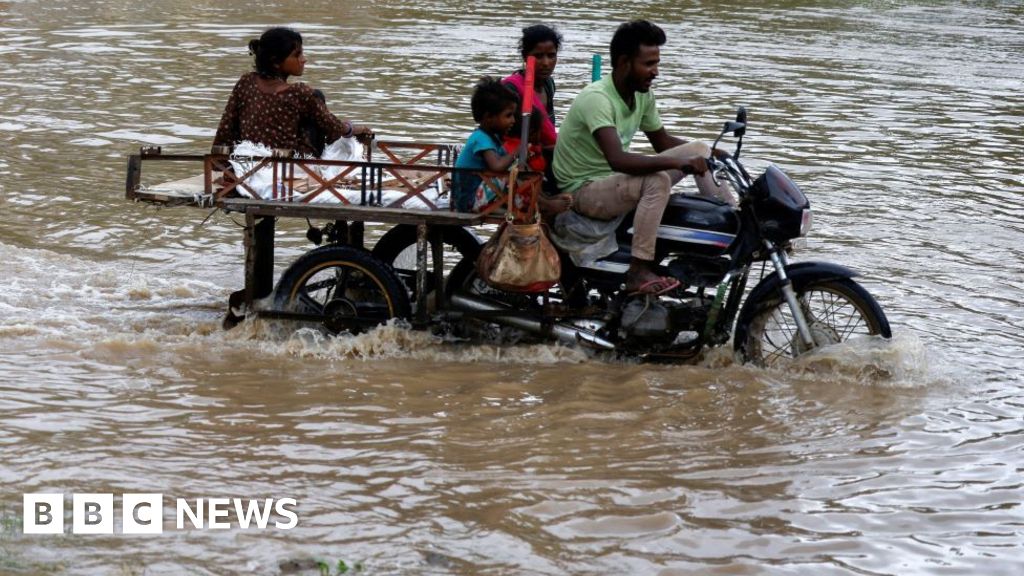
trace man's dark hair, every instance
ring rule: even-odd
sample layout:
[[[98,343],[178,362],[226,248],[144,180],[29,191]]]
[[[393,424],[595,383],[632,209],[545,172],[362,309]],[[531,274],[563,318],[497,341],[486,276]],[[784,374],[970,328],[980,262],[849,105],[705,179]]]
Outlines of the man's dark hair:
[[[641,45],[652,46],[663,46],[666,42],[666,35],[660,27],[646,20],[635,20],[620,25],[613,36],[610,46],[610,53],[613,68],[617,66],[620,58],[624,56],[630,59],[634,57],[639,53]]]
[[[494,115],[499,114],[509,105],[517,105],[518,98],[516,94],[496,79],[489,76],[483,76],[476,85],[471,100],[471,106],[473,118],[478,123],[482,121],[485,115]]]
[[[542,24],[538,24],[522,28],[522,36],[519,42],[518,47],[524,61],[529,54],[540,42],[553,41],[556,51],[560,49],[562,42],[562,36],[555,28]]]
[[[251,40],[248,45],[249,51],[254,57],[254,68],[261,76],[270,77],[275,77],[281,74],[275,67],[283,62],[297,47],[302,45],[302,38],[300,34],[292,29],[281,27],[275,27],[265,31],[259,39]]]

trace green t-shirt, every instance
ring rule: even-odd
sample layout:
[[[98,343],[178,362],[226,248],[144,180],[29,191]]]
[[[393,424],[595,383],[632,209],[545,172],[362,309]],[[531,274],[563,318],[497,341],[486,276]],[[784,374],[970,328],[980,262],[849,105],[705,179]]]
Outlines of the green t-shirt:
[[[635,107],[631,110],[618,94],[610,75],[583,88],[574,101],[559,130],[553,161],[553,169],[560,191],[572,193],[585,184],[614,174],[594,136],[594,131],[604,127],[615,127],[624,151],[628,149],[636,131],[651,132],[662,128],[662,123],[657,111],[653,92],[635,93]]]

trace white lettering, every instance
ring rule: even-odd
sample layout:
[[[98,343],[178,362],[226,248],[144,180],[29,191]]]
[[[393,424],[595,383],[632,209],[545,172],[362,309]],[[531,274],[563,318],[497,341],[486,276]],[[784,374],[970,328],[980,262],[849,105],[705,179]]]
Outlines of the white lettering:
[[[227,518],[231,512],[228,507],[231,503],[230,499],[226,498],[211,498],[207,500],[208,508],[208,527],[211,529],[230,529],[230,521],[221,521],[220,518]]]
[[[257,527],[261,529],[266,529],[273,507],[273,499],[265,499],[264,504],[264,508],[260,509],[258,500],[248,500],[248,505],[243,513],[242,504],[243,500],[236,498],[233,499],[237,518],[240,528],[247,529],[251,521],[255,517]]]
[[[275,505],[275,510],[278,515],[289,518],[289,522],[283,523],[279,521],[275,522],[275,528],[286,530],[294,528],[298,522],[298,517],[295,511],[285,508],[289,505],[293,507],[297,506],[296,500],[291,498],[278,499]]]
[[[236,518],[240,529],[258,528],[265,531],[272,520],[275,529],[290,530],[298,525],[297,502],[294,498],[224,498],[175,499],[176,529],[183,530],[188,528],[222,530],[232,529],[232,515]],[[121,497],[119,514],[122,520],[119,531],[125,534],[163,534],[165,524],[163,494],[155,493],[124,493]],[[115,494],[72,494],[71,534],[114,534]],[[64,532],[64,494],[23,494],[23,530],[25,534],[60,534]]]
[[[187,500],[180,498],[176,500],[177,520],[176,526],[179,530],[184,529],[184,517],[187,515],[194,528],[202,529],[204,525],[204,500],[200,498],[196,500],[196,507],[194,511],[189,505]]]

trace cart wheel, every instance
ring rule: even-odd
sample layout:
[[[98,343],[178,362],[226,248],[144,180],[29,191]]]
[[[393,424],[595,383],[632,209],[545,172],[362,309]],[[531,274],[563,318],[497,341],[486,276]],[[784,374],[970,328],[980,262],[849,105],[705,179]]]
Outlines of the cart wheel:
[[[407,292],[398,276],[386,265],[364,250],[342,245],[332,245],[315,249],[298,258],[282,275],[275,291],[275,307],[279,310],[308,316],[310,320],[316,321],[333,333],[347,331],[356,333],[386,322],[392,318],[408,318],[412,314]]]
[[[381,261],[390,265],[405,285],[411,296],[411,301],[416,302],[416,283],[417,261],[416,247],[417,239],[417,226],[400,223],[385,233],[372,249],[372,255]],[[456,226],[437,226],[432,229],[439,234],[444,247],[445,277],[449,274],[456,264],[463,259],[475,260],[481,246],[481,240],[469,229]],[[426,287],[428,293],[434,289],[434,274],[428,274]],[[437,242],[435,233],[430,245]],[[432,259],[428,254],[428,267]]]

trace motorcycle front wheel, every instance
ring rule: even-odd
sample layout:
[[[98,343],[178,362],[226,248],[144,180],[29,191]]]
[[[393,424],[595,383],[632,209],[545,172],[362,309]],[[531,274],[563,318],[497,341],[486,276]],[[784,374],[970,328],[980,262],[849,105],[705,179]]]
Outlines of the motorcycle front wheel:
[[[386,265],[366,251],[349,246],[332,245],[311,250],[296,260],[282,275],[275,292],[275,308],[280,311],[293,314],[300,320],[317,322],[329,331],[335,333],[346,331],[356,333],[386,322],[392,318],[408,318],[411,314],[411,307],[405,286],[395,273]]]
[[[874,298],[861,286],[853,280],[842,278],[824,280],[812,280],[801,285],[795,292],[815,343],[809,347],[802,339],[789,306],[780,293],[776,292],[770,299],[759,302],[747,302],[744,306],[759,311],[752,315],[741,314],[740,318],[748,318],[747,322],[737,325],[734,348],[744,361],[767,367],[778,366],[787,360],[809,352],[813,349],[862,337],[874,336],[891,337],[891,331],[886,316]]]

